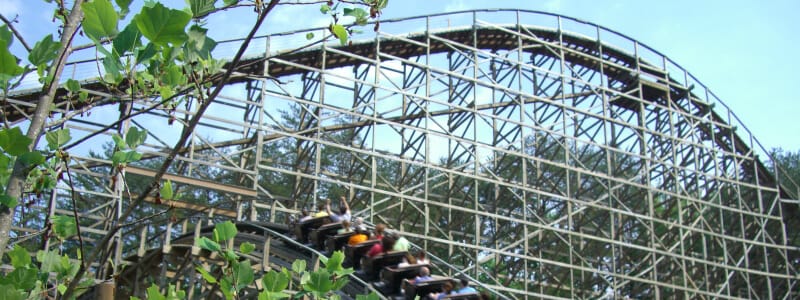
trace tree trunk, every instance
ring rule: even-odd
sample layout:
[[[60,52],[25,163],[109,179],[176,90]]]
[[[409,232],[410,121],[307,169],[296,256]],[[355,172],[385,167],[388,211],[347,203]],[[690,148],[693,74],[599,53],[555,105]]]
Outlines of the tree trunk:
[[[29,151],[34,149],[40,139],[46,119],[50,114],[54,96],[58,88],[61,75],[68,57],[72,50],[71,47],[72,40],[79,26],[83,16],[81,5],[84,1],[82,0],[76,0],[65,22],[61,39],[62,46],[56,59],[50,69],[50,74],[53,74],[52,81],[42,87],[44,92],[39,101],[27,132],[27,137],[33,141],[29,147]],[[16,199],[19,201],[24,190],[24,186],[29,170],[25,168],[19,160],[17,160],[7,186],[7,195]],[[14,219],[15,209],[11,209],[7,207],[0,205],[0,249],[0,258],[4,254],[9,241],[10,228]]]

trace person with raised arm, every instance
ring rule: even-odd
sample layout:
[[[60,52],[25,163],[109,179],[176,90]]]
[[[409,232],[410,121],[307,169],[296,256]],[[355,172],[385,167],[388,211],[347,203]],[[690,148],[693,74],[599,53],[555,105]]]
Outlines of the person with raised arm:
[[[330,205],[330,199],[327,200],[325,209],[327,213],[333,222],[339,222],[346,221],[350,222],[352,217],[349,205],[344,196],[341,196],[340,199],[339,212],[332,212]]]

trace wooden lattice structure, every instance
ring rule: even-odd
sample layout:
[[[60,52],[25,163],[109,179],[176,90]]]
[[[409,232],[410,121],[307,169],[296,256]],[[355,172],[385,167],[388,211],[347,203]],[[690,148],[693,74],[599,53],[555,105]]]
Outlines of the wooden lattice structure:
[[[765,151],[728,108],[691,74],[658,52],[610,29],[563,16],[520,10],[480,10],[382,21],[378,34],[341,47],[334,41],[296,52],[286,51],[304,43],[306,32],[326,33],[324,28],[259,37],[252,44],[247,57],[180,154],[168,177],[184,192],[183,200],[172,204],[177,210],[140,227],[119,233],[108,255],[118,262],[128,257],[150,257],[131,261],[152,264],[162,261],[145,255],[148,248],[170,247],[173,235],[196,230],[198,223],[229,218],[284,222],[287,215],[333,195],[347,195],[358,215],[372,222],[392,224],[431,253],[448,259],[455,273],[463,272],[509,298],[738,298],[785,299],[797,297],[800,248],[797,186],[771,165]],[[160,108],[138,116],[87,141],[92,147],[74,151],[73,175],[81,182],[83,230],[89,243],[103,235],[120,210],[130,198],[122,180],[111,180],[107,158],[87,154],[111,140],[110,134],[134,126],[149,130],[144,162],[126,169],[130,186],[151,175],[197,106],[189,91],[185,103],[173,109]],[[84,89],[109,105],[95,107],[82,114],[66,112],[81,108],[81,104],[59,101],[53,120],[68,127],[77,138],[102,129],[123,114],[145,109],[161,99],[115,99],[95,78],[96,61],[85,61],[69,65],[64,72],[85,79]],[[42,228],[44,214],[69,213],[69,192],[60,188],[50,197],[35,198],[17,224],[16,236]],[[38,93],[22,89],[11,92],[4,106],[9,119],[24,123]],[[216,58],[228,55],[241,41],[220,42]],[[164,267],[163,273],[179,277],[187,274]],[[142,210],[153,212],[164,207],[149,203]],[[184,248],[179,256],[193,255]]]

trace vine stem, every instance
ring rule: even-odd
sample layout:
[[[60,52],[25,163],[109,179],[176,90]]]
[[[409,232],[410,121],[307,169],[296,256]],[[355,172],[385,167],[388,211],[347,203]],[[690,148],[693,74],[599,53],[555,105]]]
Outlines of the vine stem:
[[[70,196],[72,204],[72,208],[73,216],[74,217],[79,244],[79,248],[81,252],[80,258],[81,260],[81,265],[86,265],[85,256],[82,254],[85,253],[84,242],[82,238],[79,216],[77,209],[77,203],[76,199],[77,195],[75,190],[72,173],[71,173],[68,161],[64,162],[65,168],[68,178],[70,189]]]
[[[33,48],[31,48],[23,37],[16,29],[13,25],[13,21],[9,20],[4,16],[0,13],[0,20],[7,24],[8,28],[10,29],[20,42],[27,51],[27,52],[31,52]]]

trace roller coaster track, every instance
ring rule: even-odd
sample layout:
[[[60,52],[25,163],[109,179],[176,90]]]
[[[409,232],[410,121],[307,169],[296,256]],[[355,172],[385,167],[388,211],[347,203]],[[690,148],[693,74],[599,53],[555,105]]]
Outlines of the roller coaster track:
[[[413,42],[423,45],[430,36],[426,34],[410,35],[402,39],[382,41],[381,50],[386,55],[401,59],[407,59],[414,56],[452,51],[451,42],[477,49],[486,49],[493,51],[523,48],[533,55],[537,54],[558,57],[584,67],[600,71],[600,64],[592,57],[603,56],[608,61],[603,70],[605,75],[629,87],[620,90],[630,90],[642,83],[646,100],[656,102],[661,96],[658,91],[666,89],[676,100],[688,96],[692,89],[681,85],[662,70],[636,57],[611,47],[605,47],[600,54],[601,45],[594,39],[546,28],[510,26],[491,26],[483,28],[452,29],[435,34],[439,39],[430,40],[427,47],[420,46],[414,47]],[[323,64],[320,48],[271,58],[285,63],[277,66],[264,64],[267,59],[262,57],[246,59],[236,66],[236,72],[247,76],[237,76],[224,84],[232,84],[248,81],[248,77],[271,76],[277,78],[323,68],[331,69],[377,60],[375,44],[371,42],[362,42],[334,48],[339,51],[328,54]],[[5,103],[8,118],[13,124],[33,113],[35,101],[39,98],[40,89],[9,94],[23,107],[14,107],[14,103]],[[734,134],[728,140],[725,132],[712,133],[713,127],[701,126],[701,130],[709,137],[716,136],[713,141],[721,148],[744,155],[752,153],[747,143]],[[701,114],[711,114],[712,121],[724,124],[725,120],[697,96],[690,96],[690,104],[696,107]],[[774,183],[774,179],[759,160],[756,173],[768,184]],[[56,108],[68,103],[66,89],[61,88],[57,94]],[[104,84],[95,80],[83,88],[90,90],[104,90]],[[517,40],[518,32],[525,32],[535,39]],[[325,130],[340,130],[364,125],[353,123],[345,127],[339,126]],[[616,105],[627,106],[636,104],[621,97]],[[425,115],[410,115],[396,120],[405,122]],[[793,198],[787,194],[797,191],[782,189],[785,198]],[[86,103],[79,103],[72,108],[79,111]],[[557,46],[566,45],[566,51],[559,52]],[[442,111],[437,114],[449,114],[455,111]],[[640,73],[631,73],[638,68]],[[478,108],[483,110],[491,107]]]
[[[190,194],[207,198],[160,203],[156,197],[147,198],[150,211],[169,206],[183,213],[180,220],[158,220],[116,238],[117,266],[128,253],[129,266],[119,272],[121,291],[132,293],[152,279],[190,284],[194,262],[213,268],[214,256],[192,247],[194,238],[209,232],[185,220],[208,214],[208,219],[269,220],[277,223],[331,195],[347,193],[355,213],[374,223],[391,224],[430,252],[439,254],[454,265],[447,273],[468,274],[509,298],[595,298],[599,296],[645,298],[796,298],[800,265],[800,188],[771,159],[733,112],[697,79],[666,56],[614,30],[569,17],[524,10],[477,10],[380,21],[382,29],[369,39],[356,39],[349,46],[327,43],[299,51],[290,51],[307,33],[325,31],[319,28],[258,37],[228,83],[235,92],[218,98],[188,145],[171,145],[169,132],[180,131],[180,121],[196,115],[189,90],[185,106],[171,111],[160,108],[132,119],[130,124],[104,131],[110,120],[74,112],[106,111],[121,98],[139,112],[158,102],[158,98],[124,99],[96,80],[96,60],[74,62],[65,69],[83,82],[93,104],[68,101],[59,90],[54,123],[71,128],[76,136],[100,133],[89,142],[99,145],[131,125],[150,131],[143,157],[155,163],[173,147],[179,148],[178,165],[166,176]],[[97,188],[111,181],[105,159],[73,153],[73,175],[87,183],[75,191],[87,200],[80,213],[88,242],[105,233],[111,222],[122,222],[114,211],[126,204],[126,191],[118,186]],[[297,258],[313,260],[312,249],[291,245],[276,226],[241,222],[242,239],[261,243],[253,260],[278,268]],[[34,108],[40,92],[30,85],[10,92],[1,106],[10,123],[23,123]],[[70,212],[64,190],[53,192],[49,205],[35,201],[29,206],[43,215]],[[143,164],[128,167],[131,179],[152,176],[154,167]],[[225,57],[242,40],[220,41],[214,57]],[[36,218],[15,228],[18,232],[35,231],[45,226]],[[292,122],[282,119],[282,110],[298,109]],[[168,238],[179,221],[184,237]],[[213,290],[200,288],[197,296],[217,296]],[[141,229],[141,245],[132,240]],[[352,291],[365,289],[353,282]]]
[[[123,262],[126,266],[116,277],[119,288],[117,297],[126,299],[132,296],[142,297],[146,294],[145,290],[152,284],[160,286],[175,285],[180,290],[187,291],[187,299],[224,299],[222,293],[213,285],[201,279],[194,268],[203,268],[214,276],[219,276],[220,268],[223,258],[214,253],[196,246],[196,240],[200,237],[213,238],[213,226],[206,226],[195,232],[181,235],[167,245],[157,248],[150,249],[129,257]],[[319,257],[325,255],[309,245],[300,243],[293,238],[285,225],[260,222],[238,222],[234,224],[239,232],[230,244],[235,249],[246,242],[256,245],[255,251],[246,254],[238,253],[243,259],[247,259],[256,270],[255,274],[257,279],[263,276],[264,271],[273,270],[290,269],[294,260],[304,260],[308,266],[319,266]],[[350,275],[348,284],[338,292],[342,299],[355,299],[355,295],[365,295],[373,292],[383,299],[390,299],[396,295],[387,295],[372,286],[371,282],[367,282],[355,275]],[[257,299],[258,287],[254,284],[239,294],[240,299]],[[454,273],[459,271],[436,256],[432,258],[438,261],[436,271],[446,270],[443,273]],[[509,299],[495,291],[486,290],[499,299]],[[92,297],[93,293],[89,292],[84,295]]]
[[[195,240],[200,237],[213,238],[213,226],[207,226],[194,233],[188,233],[178,237],[168,245],[147,250],[143,253],[129,257],[124,261],[127,265],[117,277],[119,288],[118,296],[126,299],[130,296],[143,296],[147,287],[154,283],[160,286],[175,285],[187,292],[188,299],[224,299],[221,292],[198,277],[195,267],[205,268],[215,277],[220,270],[218,266],[223,259],[215,253],[196,247]],[[234,249],[238,249],[239,245],[246,242],[256,245],[256,250],[246,255],[238,254],[244,258],[249,260],[256,270],[256,278],[260,278],[265,270],[286,268],[290,269],[294,260],[306,260],[308,266],[319,265],[318,257],[323,254],[313,248],[295,241],[288,235],[287,227],[270,223],[236,222],[239,232],[233,242]],[[372,286],[355,276],[351,276],[349,283],[341,292],[345,299],[354,299],[355,295],[366,294],[374,291],[381,295]],[[257,299],[257,290],[254,286],[240,294],[245,299]]]

